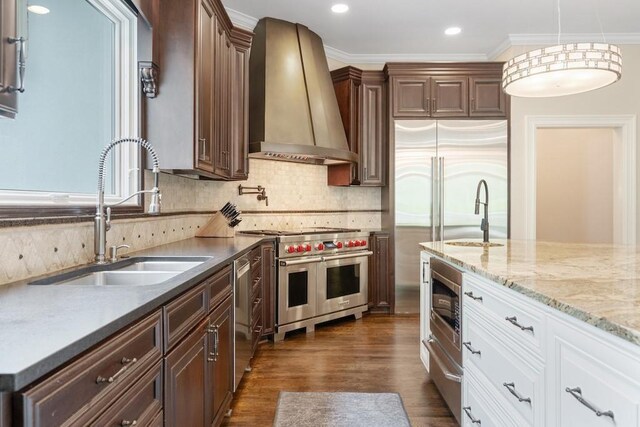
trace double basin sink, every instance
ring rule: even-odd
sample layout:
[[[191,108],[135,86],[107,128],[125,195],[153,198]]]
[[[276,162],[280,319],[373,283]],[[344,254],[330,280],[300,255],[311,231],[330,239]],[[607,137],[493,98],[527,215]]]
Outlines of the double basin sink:
[[[161,284],[178,275],[200,265],[212,257],[135,257],[110,264],[102,265],[94,265],[70,272],[29,283],[33,285],[62,285],[85,286],[145,286]]]

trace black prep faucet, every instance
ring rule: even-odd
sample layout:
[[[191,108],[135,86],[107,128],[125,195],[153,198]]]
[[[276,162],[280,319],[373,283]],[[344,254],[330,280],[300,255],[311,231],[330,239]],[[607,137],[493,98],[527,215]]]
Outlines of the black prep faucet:
[[[480,204],[484,204],[484,216],[481,223],[481,227],[480,227],[483,232],[483,243],[489,243],[489,232],[488,209],[488,204],[489,200],[488,191],[488,187],[487,182],[483,179],[481,179],[477,186],[477,190],[475,204],[475,214],[478,215],[480,210]],[[483,185],[485,190],[485,202],[480,202],[480,192]]]

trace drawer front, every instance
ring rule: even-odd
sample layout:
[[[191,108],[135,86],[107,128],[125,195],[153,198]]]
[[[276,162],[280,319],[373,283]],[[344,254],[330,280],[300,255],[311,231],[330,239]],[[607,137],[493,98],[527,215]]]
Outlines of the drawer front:
[[[556,416],[549,422],[549,426],[576,427],[581,426],[598,427],[625,426],[640,427],[640,358],[629,354],[621,348],[616,348],[598,339],[571,328],[563,327],[559,330],[554,327],[554,335],[550,356],[555,362],[550,377],[549,406],[553,408],[550,412]]]
[[[515,292],[494,284],[484,283],[482,279],[469,274],[465,274],[463,290],[463,306],[470,306],[492,319],[491,323],[505,331],[531,350],[538,358],[542,359],[544,350],[545,330],[545,319],[544,312],[539,310],[532,306],[531,301],[527,302],[522,301],[515,295],[509,295]]]
[[[261,337],[263,328],[261,315],[259,315],[255,320],[253,323],[252,330],[252,354],[254,353],[257,347]]]
[[[232,293],[232,270],[231,266],[227,266],[220,271],[216,273],[210,278],[205,281],[207,287],[210,300],[209,303],[209,310],[213,309],[222,302]]]
[[[473,313],[466,312],[469,317],[465,318],[463,337],[463,365],[465,369],[471,364],[475,365],[499,392],[513,409],[517,412],[527,421],[528,425],[544,425],[544,384],[543,369],[539,367],[532,367],[507,347],[508,343],[502,336],[471,318]]]
[[[528,425],[519,415],[507,409],[508,405],[503,402],[502,396],[498,395],[491,385],[487,383],[484,377],[472,364],[469,369],[465,368],[463,389],[462,418],[462,427],[491,427],[495,426],[502,427],[524,427]]]
[[[163,308],[164,316],[164,339],[165,351],[168,351],[178,343],[183,338],[201,321],[205,318],[208,312],[208,290],[205,282],[188,291]]]
[[[162,353],[161,316],[159,311],[117,335],[35,386],[24,392],[21,397],[23,425],[34,426],[86,425],[88,420],[92,419],[105,409],[128,388],[149,368],[160,360]]]
[[[252,298],[255,298],[259,291],[261,291],[263,281],[262,280],[261,276],[256,277],[258,278],[253,278],[252,282],[251,283],[251,292]]]
[[[249,257],[251,265],[252,270],[253,269],[257,267],[261,264],[262,254],[261,247],[259,246],[251,250]]]
[[[251,305],[252,307],[251,324],[255,324],[255,323],[257,319],[262,317],[262,292],[260,291],[253,297]]]
[[[104,413],[97,419],[91,423],[92,426],[99,427],[146,426],[152,425],[156,415],[162,408],[163,386],[162,364],[159,362],[149,371],[131,388],[121,397]]]

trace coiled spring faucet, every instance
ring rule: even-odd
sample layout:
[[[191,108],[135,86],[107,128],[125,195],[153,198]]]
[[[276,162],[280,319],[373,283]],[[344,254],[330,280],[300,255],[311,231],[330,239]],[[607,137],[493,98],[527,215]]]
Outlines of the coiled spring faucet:
[[[123,138],[114,141],[104,148],[100,156],[98,172],[98,187],[96,211],[94,222],[94,242],[95,262],[99,264],[103,264],[107,262],[105,254],[106,252],[106,232],[110,229],[111,213],[111,208],[121,204],[132,198],[141,194],[151,194],[151,199],[148,211],[151,214],[159,214],[161,209],[161,194],[159,188],[159,175],[160,171],[158,157],[153,148],[148,141],[141,138]],[[104,198],[105,176],[105,164],[108,153],[115,147],[124,143],[135,143],[147,150],[153,162],[154,185],[151,190],[144,190],[138,191],[119,201],[109,206],[105,205]]]

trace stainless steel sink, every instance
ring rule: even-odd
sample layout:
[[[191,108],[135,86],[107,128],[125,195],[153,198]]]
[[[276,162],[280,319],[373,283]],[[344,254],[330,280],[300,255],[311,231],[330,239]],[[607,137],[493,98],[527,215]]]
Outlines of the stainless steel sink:
[[[31,285],[63,285],[86,286],[146,286],[160,284],[211,259],[211,257],[135,257],[104,265],[93,265],[65,273],[52,276],[29,283]]]
[[[62,285],[93,286],[144,286],[160,284],[179,274],[180,271],[163,272],[139,271],[102,271],[91,273],[72,279],[57,283],[55,284]]]
[[[118,271],[129,271],[152,272],[182,272],[190,269],[202,264],[202,261],[138,261],[119,269]]]
[[[498,243],[489,242],[489,243],[473,241],[453,241],[451,242],[446,242],[444,243],[450,245],[454,246],[471,247],[499,247],[504,246],[504,244]]]

